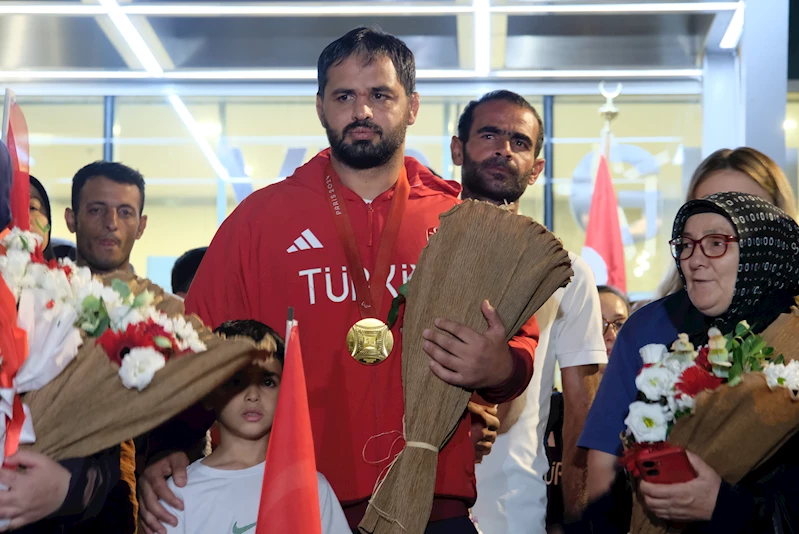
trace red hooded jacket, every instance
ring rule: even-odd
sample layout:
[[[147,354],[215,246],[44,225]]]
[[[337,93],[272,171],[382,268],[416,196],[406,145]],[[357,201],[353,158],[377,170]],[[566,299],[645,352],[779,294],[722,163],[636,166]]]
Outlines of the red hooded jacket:
[[[373,367],[356,362],[347,351],[346,332],[360,317],[348,276],[346,258],[330,212],[323,182],[330,152],[323,151],[285,180],[255,192],[245,199],[221,226],[207,252],[186,299],[186,309],[214,327],[229,319],[257,319],[281,332],[290,306],[302,327],[302,347],[318,470],[329,479],[352,524],[356,526],[381,472],[403,445],[396,441],[402,431],[403,405],[400,322],[394,326],[395,347],[387,360]],[[398,288],[409,279],[422,249],[439,224],[438,216],[458,203],[459,185],[438,178],[413,158],[404,158],[411,192],[393,255],[380,317],[385,318]],[[466,414],[454,436],[440,453],[436,487],[437,501],[431,520],[463,515],[475,500],[474,451],[469,434],[470,422]],[[367,205],[358,195],[342,186],[342,193],[366,270],[372,272],[394,190],[390,188]],[[481,393],[492,402],[503,402],[523,391],[532,376],[532,363],[538,332],[534,319],[527,326],[524,336],[511,341],[515,363],[514,377],[503,385]]]

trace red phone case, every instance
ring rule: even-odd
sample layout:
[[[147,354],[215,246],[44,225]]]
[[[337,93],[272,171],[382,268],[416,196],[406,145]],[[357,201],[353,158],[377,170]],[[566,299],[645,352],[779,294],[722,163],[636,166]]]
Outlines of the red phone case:
[[[651,483],[664,484],[671,484],[687,482],[696,478],[697,474],[693,468],[683,448],[676,447],[666,449],[642,452],[635,461],[643,480]]]

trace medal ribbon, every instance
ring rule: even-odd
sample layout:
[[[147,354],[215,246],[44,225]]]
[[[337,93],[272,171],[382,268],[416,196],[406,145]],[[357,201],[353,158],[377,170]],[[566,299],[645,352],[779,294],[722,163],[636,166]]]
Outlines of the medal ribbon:
[[[403,166],[396,184],[387,221],[382,234],[373,273],[367,282],[363,263],[346,206],[346,200],[340,193],[342,183],[330,164],[328,165],[325,181],[325,189],[337,231],[346,256],[350,274],[358,299],[358,305],[361,318],[376,318],[381,312],[382,301],[385,293],[392,253],[397,240],[401,223],[409,196],[410,188],[405,167]]]

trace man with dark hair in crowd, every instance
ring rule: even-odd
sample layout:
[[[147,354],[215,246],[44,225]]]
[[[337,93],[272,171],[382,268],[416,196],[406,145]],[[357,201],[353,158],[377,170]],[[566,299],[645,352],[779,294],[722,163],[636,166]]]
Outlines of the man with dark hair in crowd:
[[[40,453],[24,450],[6,458],[0,472],[0,483],[5,487],[0,493],[0,519],[9,521],[6,528],[21,533],[39,534],[62,533],[69,527],[77,524],[85,519],[97,516],[106,501],[106,497],[120,478],[120,457],[119,446],[88,457],[64,460],[57,462]],[[4,144],[0,141],[0,233],[11,221],[9,198],[12,173],[10,156]],[[39,194],[34,190],[31,195],[34,200]],[[43,208],[37,203],[35,212]],[[75,531],[81,531],[79,525]]]
[[[394,434],[403,430],[402,339],[399,322],[390,330],[383,322],[398,287],[407,281],[427,240],[439,225],[438,216],[457,203],[458,186],[442,180],[404,152],[406,128],[415,122],[419,107],[413,54],[400,39],[373,29],[357,28],[328,46],[318,60],[317,114],[331,144],[290,178],[256,192],[243,201],[221,227],[210,246],[189,292],[186,307],[213,327],[229,319],[249,317],[267,324],[282,324],[291,305],[303,327],[303,343],[310,413],[318,468],[329,480],[341,502],[351,528],[358,527],[378,478],[389,462],[373,462],[374,455],[389,450]],[[449,384],[479,390],[491,402],[505,402],[523,390],[531,375],[538,330],[533,320],[523,328],[524,335],[506,343],[502,321],[488,302],[481,308],[490,328],[482,334],[442,318],[425,336],[431,371]],[[467,511],[475,499],[474,474],[475,450],[469,435],[470,421],[465,415],[453,436],[439,454],[435,497],[426,533],[466,534],[475,532]],[[165,532],[159,521],[177,522],[158,502],[158,497],[180,510],[182,505],[163,481],[170,474],[178,488],[185,484],[188,456],[178,451],[149,466],[139,480],[141,513],[146,532]],[[378,335],[382,349],[392,336],[393,348],[380,352],[371,340]],[[163,450],[175,449],[183,435],[174,434]],[[358,341],[348,351],[347,336]],[[446,333],[459,332],[457,344]],[[205,426],[192,437],[203,437]]]
[[[143,214],[145,195],[145,184],[143,176],[136,170],[117,162],[97,161],[82,168],[75,174],[72,184],[71,208],[66,209],[65,217],[69,230],[76,235],[77,263],[90,268],[93,273],[100,275],[116,271],[131,271],[130,254],[135,243],[142,235],[147,225],[147,216]],[[136,452],[133,440],[121,444],[121,479],[113,489],[99,516],[76,529],[74,533],[112,532],[124,534],[135,532],[136,518],[135,482]]]
[[[143,214],[145,195],[144,179],[138,171],[117,162],[98,161],[84,167],[73,177],[71,208],[66,209],[66,220],[69,231],[76,234],[78,264],[88,266],[96,275],[120,270],[131,270],[130,255],[135,241],[141,238],[147,223],[147,216]]]
[[[172,292],[178,296],[185,298],[188,293],[189,289],[207,249],[207,247],[200,247],[188,251],[178,258],[175,263],[171,272],[171,278]]]
[[[563,435],[563,468],[562,483],[567,519],[576,518],[585,499],[585,457],[579,453],[576,444],[596,388],[598,365],[607,362],[602,338],[600,305],[590,268],[577,255],[570,254],[574,276],[569,286],[557,290],[536,314],[541,332],[535,359],[533,378],[524,394],[499,408],[500,432],[490,454],[477,467],[478,500],[472,512],[479,527],[485,534],[512,534],[545,532],[548,462],[545,452],[545,425],[548,416],[557,363],[561,370],[565,411]],[[463,198],[483,200],[518,211],[520,199],[529,185],[533,185],[543,171],[545,162],[540,156],[544,141],[543,122],[537,111],[521,95],[501,90],[489,93],[467,105],[459,121],[457,136],[452,138],[451,149],[453,163],[462,166]]]

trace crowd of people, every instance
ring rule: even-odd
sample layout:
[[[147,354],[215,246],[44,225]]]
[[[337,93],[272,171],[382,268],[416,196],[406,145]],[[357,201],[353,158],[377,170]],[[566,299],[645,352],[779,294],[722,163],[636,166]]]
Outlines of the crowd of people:
[[[544,123],[536,109],[521,96],[503,89],[486,94],[465,107],[451,144],[452,163],[461,167],[462,185],[444,180],[404,153],[406,130],[421,112],[413,55],[400,39],[374,29],[356,28],[328,46],[318,59],[317,114],[331,144],[285,180],[250,194],[228,217],[209,246],[188,251],[174,263],[171,292],[185,299],[185,308],[221,333],[278,340],[274,356],[258,358],[202,403],[144,436],[87,458],[54,462],[36,453],[26,453],[24,471],[1,468],[0,516],[21,532],[243,533],[255,528],[266,453],[282,372],[283,342],[278,332],[291,305],[301,323],[309,405],[317,461],[322,531],[326,534],[356,532],[377,481],[395,453],[391,431],[403,431],[402,342],[401,321],[393,327],[394,349],[384,362],[371,366],[355,359],[345,343],[349,330],[364,318],[385,317],[398,289],[409,277],[441,214],[464,199],[482,200],[518,212],[518,200],[543,172]],[[628,407],[636,397],[635,377],[642,366],[638,348],[649,343],[669,344],[686,331],[697,346],[707,342],[707,325],[730,326],[745,318],[762,330],[793,305],[798,290],[796,255],[783,255],[748,238],[782,239],[799,246],[795,196],[781,170],[768,157],[749,147],[715,152],[698,167],[673,227],[674,270],[660,288],[660,298],[633,311],[626,295],[614,287],[596,286],[591,270],[579,256],[569,252],[574,275],[508,343],[501,318],[487,300],[480,308],[489,327],[483,334],[443,318],[424,336],[431,372],[445,382],[474,392],[467,412],[439,456],[434,502],[426,534],[497,534],[629,531],[633,491],[639,492],[649,512],[698,532],[788,532],[799,513],[799,493],[793,481],[799,470],[790,440],[776,455],[736,485],[725,482],[698,456],[688,454],[698,476],[691,482],[668,485],[641,483],[635,490],[618,463]],[[76,248],[55,247],[49,235],[53,216],[45,187],[31,176],[30,218],[32,231],[41,234],[46,258],[70,256],[97,274],[130,269],[131,250],[147,229],[143,175],[119,162],[95,162],[75,173],[66,221]],[[365,270],[370,284],[363,288],[351,273]],[[300,235],[314,246],[296,247]],[[751,214],[763,224],[746,224]]]

